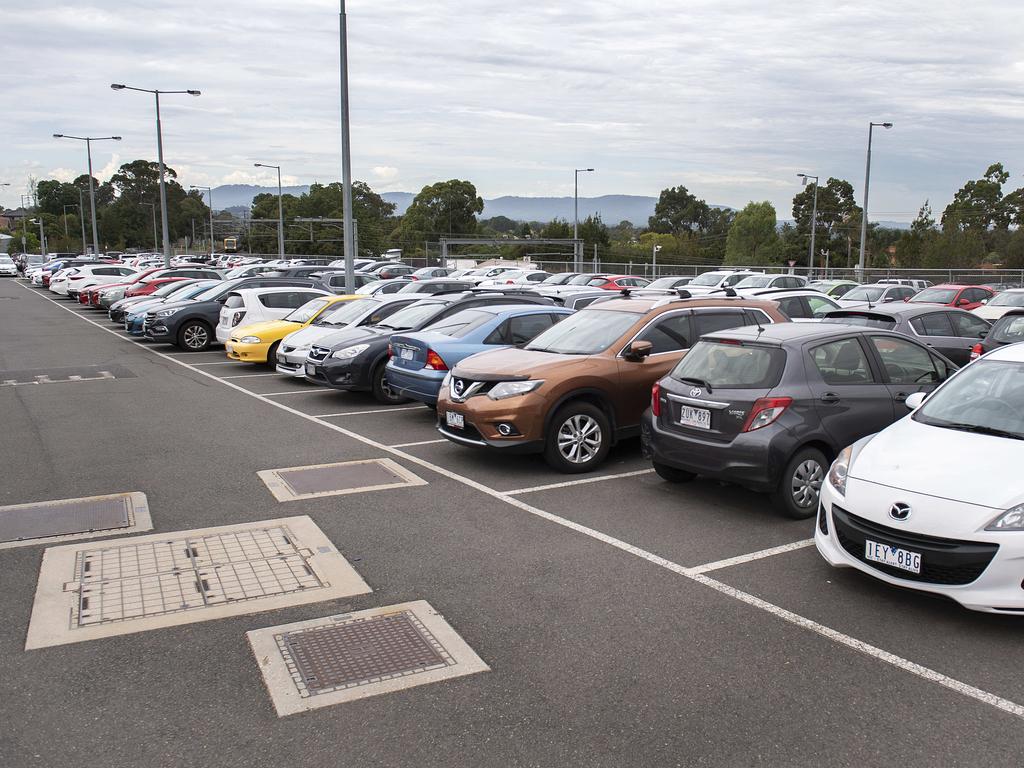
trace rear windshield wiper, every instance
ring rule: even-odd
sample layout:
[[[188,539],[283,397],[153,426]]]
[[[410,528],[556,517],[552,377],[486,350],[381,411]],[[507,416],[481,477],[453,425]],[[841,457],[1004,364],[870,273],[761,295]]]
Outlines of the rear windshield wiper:
[[[707,382],[699,378],[693,377],[677,377],[679,381],[692,384],[703,387],[708,393],[712,393],[713,390],[711,385]]]
[[[935,424],[935,426],[939,426],[951,429],[973,433],[982,434],[1020,440],[1024,440],[1024,436],[1017,433],[986,426],[966,423],[960,423],[953,422],[949,423]]]

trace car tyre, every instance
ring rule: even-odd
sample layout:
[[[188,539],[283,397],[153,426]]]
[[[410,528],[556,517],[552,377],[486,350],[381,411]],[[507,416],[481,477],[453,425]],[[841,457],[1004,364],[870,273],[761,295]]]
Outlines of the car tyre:
[[[657,462],[653,462],[653,467],[658,476],[669,482],[676,483],[680,483],[691,482],[697,477],[696,473],[673,467]]]
[[[372,393],[374,397],[379,403],[387,405],[395,405],[409,402],[409,398],[406,398],[393,392],[387,383],[386,378],[386,359],[381,362],[373,369],[372,378]]]
[[[198,320],[192,320],[185,323],[178,332],[177,338],[179,347],[188,351],[197,352],[208,350],[212,343],[212,330],[205,322]]]
[[[777,509],[786,516],[795,519],[807,519],[816,515],[821,486],[825,479],[829,464],[824,454],[815,448],[803,448],[791,457],[780,479],[778,487],[772,495],[772,500]]]
[[[277,353],[280,342],[274,342],[268,349],[266,362],[268,366],[276,368],[277,360]]]
[[[545,440],[544,457],[549,466],[562,473],[571,474],[590,472],[603,463],[610,449],[611,439],[610,421],[601,409],[583,400],[567,404],[558,410],[549,425]]]

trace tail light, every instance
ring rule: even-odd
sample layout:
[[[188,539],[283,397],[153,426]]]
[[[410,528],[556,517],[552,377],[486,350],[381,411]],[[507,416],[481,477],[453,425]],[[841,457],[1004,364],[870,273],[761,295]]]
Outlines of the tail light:
[[[231,325],[236,326],[239,324],[246,314],[246,311],[235,311],[232,317]]]
[[[782,414],[792,403],[792,398],[786,397],[778,398],[759,398],[754,404],[742,428],[741,432],[750,432],[769,425],[779,418]]]
[[[972,347],[970,355],[970,361],[974,361],[984,354],[984,349],[982,343],[977,343]]]
[[[427,369],[441,371],[445,371],[449,370],[448,367],[443,360],[435,351],[428,349],[426,359],[426,363],[424,367]]]
[[[660,384],[656,382],[652,385],[651,398],[651,404],[652,414],[656,417],[660,417]]]
[[[393,356],[393,350],[392,345],[389,341],[387,348],[387,357],[390,358]]]

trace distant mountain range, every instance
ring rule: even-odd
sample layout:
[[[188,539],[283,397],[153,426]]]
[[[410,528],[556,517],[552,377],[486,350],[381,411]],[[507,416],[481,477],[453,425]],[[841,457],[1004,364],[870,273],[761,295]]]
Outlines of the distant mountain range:
[[[504,196],[484,200],[485,208],[480,218],[486,219],[500,216],[519,221],[548,222],[555,218],[571,221],[573,217],[573,197],[535,197]],[[645,226],[652,215],[658,198],[649,196],[617,195],[606,195],[597,197],[579,197],[579,215],[581,219],[597,213],[606,225],[613,226],[622,221],[628,221],[637,226]],[[213,189],[213,198],[217,210],[230,210],[238,216],[249,209],[253,198],[260,193],[277,194],[277,188],[252,185],[225,185]],[[386,201],[396,204],[396,214],[403,214],[415,198],[415,192],[388,192],[381,195]],[[283,193],[297,195],[308,192],[309,186],[283,187]],[[879,226],[901,229],[910,227],[907,223],[878,221]],[[730,206],[713,205],[717,208],[725,208]],[[781,224],[792,220],[779,220]]]

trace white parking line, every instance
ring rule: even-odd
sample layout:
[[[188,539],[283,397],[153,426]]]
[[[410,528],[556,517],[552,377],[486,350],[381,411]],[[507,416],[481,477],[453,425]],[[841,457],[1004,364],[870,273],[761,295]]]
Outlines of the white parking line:
[[[389,445],[388,448],[396,448],[411,447],[431,444],[444,443],[449,442],[446,438],[437,439],[397,444]]]
[[[814,544],[814,539],[806,539],[787,544],[710,563],[689,568],[692,574],[701,574],[777,555],[805,548]]]
[[[229,376],[219,377],[226,380],[229,379],[250,378],[254,377],[279,376],[280,374],[273,372],[269,372],[265,373],[247,374],[242,374]]]
[[[650,552],[596,530],[530,505],[514,497],[435,464],[329,422],[321,421],[314,416],[269,399],[268,395],[251,392],[238,385],[201,370],[152,348],[145,348],[151,353],[182,366],[297,417],[313,422],[371,447],[381,450],[453,480],[532,515],[577,532],[689,579],[794,625],[808,630],[858,652],[1024,720],[1024,706],[950,677],[806,618]],[[130,340],[88,318],[83,319],[119,339]],[[69,307],[61,307],[75,315]],[[49,300],[60,307],[58,302]]]
[[[407,406],[379,409],[363,410],[315,415],[314,418],[323,418],[347,416],[384,413],[388,413],[411,410],[423,410],[423,405]],[[225,378],[235,378],[233,377],[222,377]]]
[[[224,365],[235,365],[239,366],[244,365],[238,361],[230,360],[223,360],[225,361],[201,362],[191,364],[197,366]]]
[[[591,477],[576,480],[505,491],[503,493],[507,495],[516,495],[535,492],[562,488],[608,480],[630,477],[649,474],[655,471],[652,469],[639,470],[616,474]]]
[[[307,390],[294,390],[270,393],[262,393],[260,397],[267,397],[300,394],[323,393],[331,391],[325,388],[312,388]],[[217,377],[202,371],[196,371],[223,381],[225,377]],[[180,363],[187,367],[192,367],[185,363]]]

